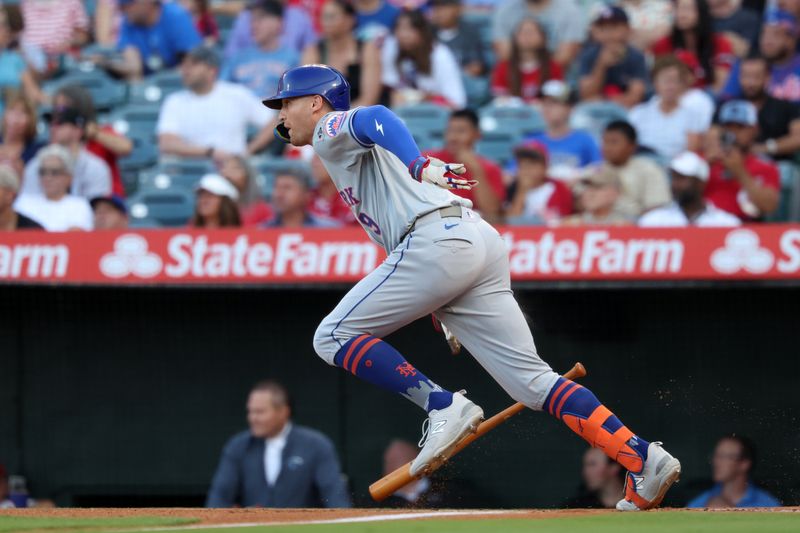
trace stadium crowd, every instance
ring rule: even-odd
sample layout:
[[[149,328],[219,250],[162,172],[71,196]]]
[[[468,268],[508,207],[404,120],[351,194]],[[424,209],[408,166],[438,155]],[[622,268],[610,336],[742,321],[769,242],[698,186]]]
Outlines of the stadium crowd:
[[[425,153],[448,162],[464,162],[479,187],[463,193],[488,220],[500,223],[561,225],[726,226],[800,218],[800,174],[795,162],[800,146],[800,3],[796,0],[556,0],[94,0],[4,0],[0,12],[0,86],[2,90],[0,152],[0,229],[90,230],[190,225],[199,228],[236,227],[333,227],[357,223],[311,150],[286,146],[272,137],[277,115],[259,102],[275,90],[281,73],[298,64],[325,62],[345,73],[351,83],[353,106],[382,104],[392,107],[406,122]]]

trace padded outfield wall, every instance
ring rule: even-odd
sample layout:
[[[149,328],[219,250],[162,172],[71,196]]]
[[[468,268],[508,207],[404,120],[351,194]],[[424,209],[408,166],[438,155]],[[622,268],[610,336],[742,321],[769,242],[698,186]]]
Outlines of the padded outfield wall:
[[[382,450],[393,437],[417,441],[423,414],[408,401],[383,393],[320,361],[313,352],[311,339],[318,322],[343,294],[341,289],[64,288],[0,285],[0,459],[12,472],[26,475],[34,495],[53,498],[61,505],[200,505],[225,439],[245,426],[244,403],[249,385],[263,377],[283,380],[296,396],[296,422],[318,428],[335,440],[358,503],[366,503],[366,487],[380,475]],[[800,504],[800,418],[798,338],[800,288],[732,285],[722,288],[523,288],[516,292],[529,316],[540,353],[559,371],[580,359],[590,371],[583,383],[592,388],[623,421],[646,438],[662,440],[684,463],[684,479],[669,496],[678,505],[700,490],[709,473],[708,459],[716,437],[733,430],[754,437],[761,451],[756,478],[788,503]],[[578,487],[582,442],[546,415],[527,412],[505,425],[462,454],[442,475],[470,491],[485,505],[524,507],[559,506]],[[447,388],[464,388],[491,414],[511,402],[468,355],[453,357],[428,318],[421,320],[389,338],[411,361]]]

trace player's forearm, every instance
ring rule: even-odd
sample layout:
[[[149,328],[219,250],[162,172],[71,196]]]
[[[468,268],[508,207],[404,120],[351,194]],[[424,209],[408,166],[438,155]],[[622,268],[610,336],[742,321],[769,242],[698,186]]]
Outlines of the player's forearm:
[[[399,158],[402,162],[408,166],[422,155],[413,137],[407,127],[394,113],[384,106],[378,105],[358,109],[352,119],[353,133],[362,144],[375,144],[391,152]]]

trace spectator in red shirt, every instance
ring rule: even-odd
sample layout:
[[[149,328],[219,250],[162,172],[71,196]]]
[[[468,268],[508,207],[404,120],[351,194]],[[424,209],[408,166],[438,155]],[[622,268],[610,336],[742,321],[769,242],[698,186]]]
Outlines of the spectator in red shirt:
[[[457,161],[464,164],[467,169],[466,179],[478,181],[480,185],[470,190],[452,190],[453,193],[472,201],[476,210],[480,211],[485,218],[490,221],[495,221],[499,218],[501,207],[506,198],[506,193],[502,177],[502,170],[497,164],[478,155],[475,151],[475,147],[481,136],[478,117],[474,111],[467,109],[452,112],[450,116],[445,133],[445,147],[439,150],[427,152],[427,155],[444,161]]]
[[[91,95],[84,87],[77,85],[70,85],[60,88],[54,97],[53,104],[55,108],[75,108],[86,119],[85,134],[85,149],[100,158],[108,165],[112,179],[112,193],[124,198],[125,192],[118,163],[118,158],[128,156],[133,150],[133,144],[131,140],[115,131],[111,125],[99,126],[96,121],[96,113]]]
[[[710,134],[707,157],[711,164],[709,181],[705,191],[705,197],[717,207],[735,215],[744,221],[756,221],[775,211],[779,203],[780,180],[777,166],[758,158],[752,151],[758,130],[758,111],[752,103],[742,100],[732,100],[722,105],[719,112],[719,121],[722,128],[722,134],[719,138]]]
[[[309,210],[312,215],[327,219],[334,220],[347,225],[354,225],[358,223],[351,210],[342,198],[320,158],[315,154],[311,162],[311,173],[315,186],[311,193],[311,198]]]
[[[498,62],[493,71],[491,81],[491,90],[494,97],[515,97],[527,102],[535,101],[539,96],[541,87],[550,79],[564,80],[561,68],[552,58],[547,46],[547,39],[545,31],[539,22],[534,18],[530,17],[522,20],[518,25],[513,36],[509,59]]]
[[[573,209],[573,200],[571,191],[564,183],[547,177],[547,149],[543,144],[536,142],[530,142],[517,148],[514,152],[517,168],[516,180],[514,184],[515,189],[511,203],[507,211],[508,222],[512,224],[522,224],[541,223],[551,224],[572,213]]]
[[[248,227],[257,226],[272,218],[273,214],[271,206],[263,199],[261,190],[256,180],[255,172],[244,156],[231,156],[224,161],[220,168],[220,174],[231,182],[239,193],[238,204],[243,226]]]
[[[724,35],[713,32],[713,22],[707,0],[677,0],[672,33],[656,42],[653,47],[653,55],[658,56],[667,55],[685,51],[694,55],[698,66],[695,73],[695,88],[712,88],[716,93],[724,87],[735,58],[731,44]]]

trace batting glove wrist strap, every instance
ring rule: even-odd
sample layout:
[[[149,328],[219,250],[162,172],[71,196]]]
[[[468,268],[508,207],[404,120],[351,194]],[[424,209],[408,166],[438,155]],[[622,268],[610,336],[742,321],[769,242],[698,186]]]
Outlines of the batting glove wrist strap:
[[[411,162],[408,168],[412,178],[421,183],[422,179],[423,170],[430,164],[430,160],[426,157],[421,155]]]

